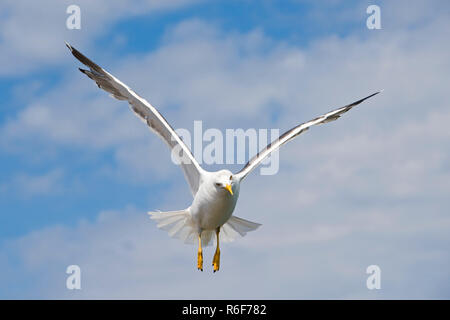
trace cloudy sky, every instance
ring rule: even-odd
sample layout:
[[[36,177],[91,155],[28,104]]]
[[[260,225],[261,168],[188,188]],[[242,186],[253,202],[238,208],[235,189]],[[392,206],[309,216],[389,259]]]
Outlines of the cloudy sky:
[[[156,0],[118,1],[5,1],[0,6],[0,298],[41,298],[253,299],[369,299],[450,298],[450,143],[448,90],[450,63],[450,4],[446,1],[247,1]],[[258,230],[230,244],[222,245],[221,272],[211,273],[212,247],[205,248],[205,272],[196,270],[196,248],[170,238],[148,218],[146,211],[186,209],[192,199],[181,170],[171,162],[167,147],[131,113],[125,103],[113,100],[76,69],[80,66],[63,44],[67,41],[140,93],[163,113],[173,127],[193,130],[194,120],[203,120],[203,129],[272,128],[283,130],[382,89],[386,90],[331,124],[316,127],[281,148],[279,173],[263,177],[255,170],[243,183],[235,215],[264,224]],[[66,267],[73,264],[81,267],[81,290],[66,289]],[[381,270],[381,290],[366,289],[366,267],[377,264]],[[81,8],[81,30],[66,29],[67,7],[75,3]],[[373,3],[381,8],[381,30],[368,30],[366,8]],[[229,169],[238,170],[240,165],[229,165]],[[221,166],[204,166],[213,171]]]

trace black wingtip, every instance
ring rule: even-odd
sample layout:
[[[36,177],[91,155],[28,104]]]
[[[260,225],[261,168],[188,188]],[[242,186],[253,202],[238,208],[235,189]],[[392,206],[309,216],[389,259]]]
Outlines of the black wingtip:
[[[362,99],[361,98],[361,102],[374,96],[384,91],[384,89],[381,90],[376,92]]]
[[[68,49],[72,52],[73,50],[72,46],[66,41],[65,40],[65,44]]]
[[[70,43],[65,42],[66,45],[69,49],[74,57],[80,61],[82,63],[87,66],[92,70],[96,71],[96,72],[100,73],[104,72],[102,68],[85,56],[75,48],[69,44]]]
[[[349,105],[349,107],[352,107],[357,105],[374,96],[384,91],[384,89],[381,90],[376,92],[370,95],[355,102]]]

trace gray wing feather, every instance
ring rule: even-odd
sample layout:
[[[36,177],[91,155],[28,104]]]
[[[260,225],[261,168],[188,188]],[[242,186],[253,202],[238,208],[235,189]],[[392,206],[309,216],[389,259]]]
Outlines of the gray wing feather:
[[[336,109],[318,117],[307,122],[300,124],[289,130],[283,134],[277,139],[269,144],[268,146],[251,158],[241,170],[234,175],[240,180],[244,179],[248,174],[260,164],[260,162],[272,152],[277,149],[282,145],[309,129],[312,125],[322,124],[337,120],[341,115],[348,111],[355,106],[361,103],[367,99],[376,95],[382,91],[379,91],[364,98],[340,108]]]
[[[190,187],[191,191],[194,196],[198,190],[201,178],[204,171],[195,159],[189,149],[183,142],[166,120],[151,104],[137,94],[126,85],[99,66],[70,45],[66,43],[72,54],[81,62],[89,68],[89,70],[79,68],[79,70],[97,83],[98,87],[108,92],[113,97],[119,100],[125,100],[129,102],[131,108],[139,118],[147,124],[169,147],[172,151],[175,147],[180,146],[176,153],[180,158],[180,164]]]

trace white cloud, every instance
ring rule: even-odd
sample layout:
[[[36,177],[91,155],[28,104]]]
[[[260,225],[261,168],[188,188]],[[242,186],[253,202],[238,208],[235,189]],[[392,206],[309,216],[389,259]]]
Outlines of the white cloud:
[[[66,55],[66,49],[63,41],[71,40],[85,47],[92,43],[96,37],[107,31],[113,24],[122,19],[135,16],[176,9],[192,3],[197,0],[185,0],[165,1],[161,0],[141,1],[94,1],[82,0],[75,2],[81,8],[81,30],[67,30],[66,25],[66,19],[70,16],[65,12],[68,6],[74,4],[72,0],[53,1],[49,0],[41,1],[24,1],[4,0],[0,5],[0,11],[2,15],[0,22],[0,50],[2,54],[0,58],[0,75],[15,75],[53,65],[60,64]]]
[[[179,299],[202,298],[343,298],[347,297],[420,298],[442,297],[438,280],[445,276],[445,271],[435,275],[430,285],[427,270],[438,265],[440,270],[448,268],[450,262],[446,253],[449,238],[444,235],[450,226],[450,220],[431,221],[418,227],[415,220],[406,219],[409,215],[400,214],[394,210],[387,212],[365,211],[350,215],[342,215],[333,221],[326,221],[325,217],[315,214],[315,221],[309,221],[300,215],[295,217],[286,212],[278,224],[267,223],[258,231],[235,243],[222,245],[222,270],[214,274],[207,266],[203,273],[196,271],[196,248],[168,238],[166,233],[157,229],[144,212],[131,208],[119,212],[115,211],[102,212],[95,222],[81,222],[75,228],[53,227],[35,232],[7,244],[2,251],[13,252],[9,255],[24,262],[16,272],[28,275],[36,281],[35,285],[24,293],[29,298],[112,298]],[[374,263],[381,267],[383,274],[382,282],[383,290],[377,293],[368,292],[365,286],[365,267]],[[72,264],[80,265],[82,272],[82,291],[69,291],[64,286],[66,277],[65,268]],[[204,252],[206,263],[212,258],[213,249],[207,248]],[[436,244],[442,241],[442,235],[447,240],[431,247],[426,241]],[[26,279],[18,280],[19,287]],[[271,212],[280,216],[281,212]]]
[[[4,193],[18,194],[25,197],[48,195],[54,195],[59,194],[64,191],[63,183],[64,177],[64,170],[57,168],[43,174],[32,175],[27,173],[21,173],[17,174],[7,183],[2,183],[2,187],[0,190]]]

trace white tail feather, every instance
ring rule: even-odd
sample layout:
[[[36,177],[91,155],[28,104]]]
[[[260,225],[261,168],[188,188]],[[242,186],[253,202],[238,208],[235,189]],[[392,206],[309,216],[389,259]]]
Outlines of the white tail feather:
[[[150,218],[157,221],[157,227],[168,232],[169,236],[173,238],[178,238],[184,242],[184,243],[197,244],[197,229],[193,223],[189,210],[189,209],[176,211],[164,212],[159,211],[155,212],[147,212],[151,216]],[[234,216],[232,216],[221,228],[221,232],[219,233],[220,241],[226,242],[230,242],[241,236],[241,237],[245,236],[247,232],[257,229],[261,224],[253,222]],[[202,245],[205,246],[211,245],[215,234],[215,230],[202,230]]]
[[[186,243],[194,243],[197,239],[197,233],[195,228],[192,222],[190,213],[188,209],[183,210],[166,212],[147,212],[151,216],[150,218],[157,221],[157,227],[168,232],[169,236],[174,238],[178,238]]]
[[[239,236],[244,237],[248,231],[252,231],[257,229],[261,224],[249,221],[235,216],[231,216],[229,220],[221,227],[220,240],[226,242],[230,242],[234,240]]]

